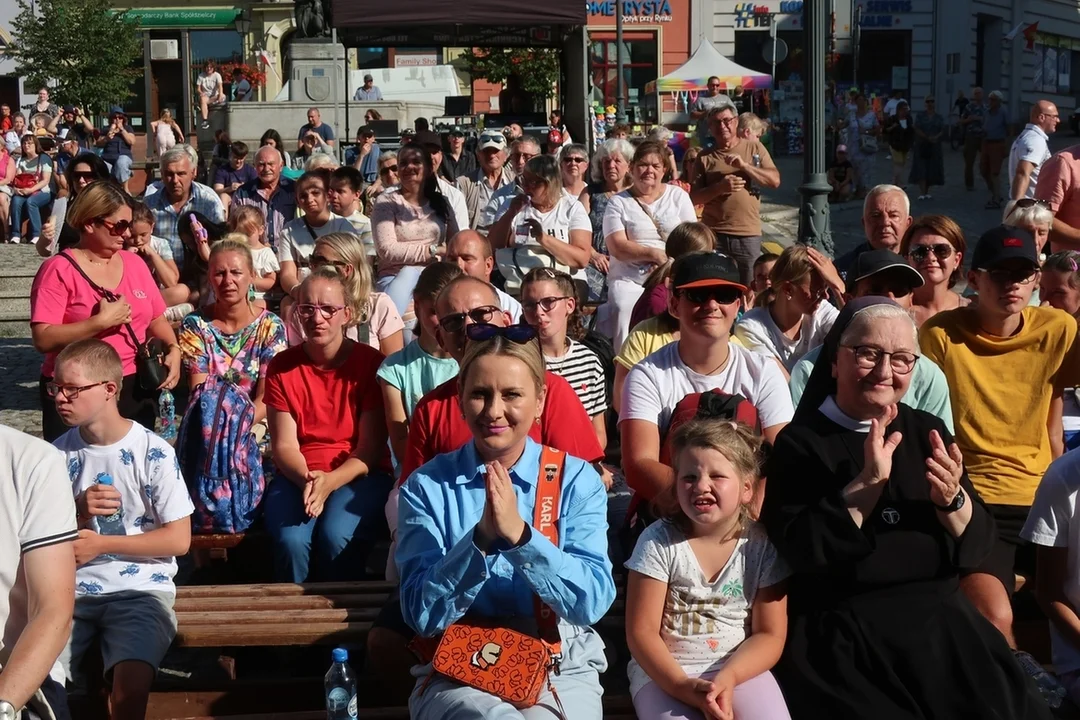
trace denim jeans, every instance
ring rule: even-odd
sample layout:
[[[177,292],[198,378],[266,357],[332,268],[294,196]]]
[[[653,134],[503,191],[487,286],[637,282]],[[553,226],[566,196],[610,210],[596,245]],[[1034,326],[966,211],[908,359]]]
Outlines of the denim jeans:
[[[366,575],[366,556],[372,545],[381,538],[388,535],[383,509],[394,480],[389,475],[379,473],[359,478],[331,493],[319,518],[309,518],[304,509],[302,488],[278,473],[268,485],[263,502],[264,522],[273,542],[274,582],[337,581],[362,580]]]
[[[106,165],[109,167],[111,175],[117,182],[124,183],[132,177],[133,173],[132,167],[133,161],[131,156],[121,155],[111,162],[106,161]]]
[[[407,265],[399,269],[397,275],[380,277],[376,283],[376,290],[386,293],[390,297],[402,318],[406,317],[407,311],[412,301],[413,292],[424,267]],[[407,344],[411,341],[415,324],[415,317],[405,321],[405,330],[403,334],[403,340]]]
[[[24,213],[28,216],[30,227],[30,238],[36,238],[40,236],[42,225],[41,209],[47,206],[51,199],[51,195],[46,189],[29,196],[14,194],[11,200],[11,238],[16,239],[20,237]]]

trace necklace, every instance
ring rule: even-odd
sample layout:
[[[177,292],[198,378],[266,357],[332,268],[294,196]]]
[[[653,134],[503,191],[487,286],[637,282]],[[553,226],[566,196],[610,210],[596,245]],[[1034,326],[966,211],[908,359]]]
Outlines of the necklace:
[[[546,366],[549,370],[557,375],[562,376],[562,369],[569,358],[571,353],[571,343],[568,338],[565,342],[566,352],[560,357],[550,357],[545,354],[544,358]]]
[[[81,251],[85,259],[92,264],[97,265],[107,265],[111,262],[111,257],[107,259],[103,260],[95,260],[93,255],[88,251],[84,249],[80,248]]]

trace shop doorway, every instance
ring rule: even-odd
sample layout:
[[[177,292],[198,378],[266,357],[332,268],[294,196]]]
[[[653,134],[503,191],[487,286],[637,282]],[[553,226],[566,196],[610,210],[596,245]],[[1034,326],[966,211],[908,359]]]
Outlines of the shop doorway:
[[[151,96],[149,105],[152,116],[149,120],[157,120],[166,108],[170,111],[175,121],[183,128],[191,127],[188,116],[187,104],[184,100],[183,81],[183,64],[178,60],[154,60],[150,62],[151,80]]]
[[[11,107],[13,113],[19,111],[19,101],[20,97],[19,88],[19,78],[12,76],[0,76],[0,103],[7,104]]]
[[[975,73],[975,85],[984,88],[987,93],[999,89],[1002,77],[1002,64],[1003,60],[1001,39],[1005,32],[1003,20],[999,17],[982,14],[978,14],[977,19],[976,54]]]
[[[907,97],[911,62],[911,30],[862,30],[860,39],[857,73],[857,81],[861,90],[868,95],[874,94],[880,97],[887,97],[893,89],[904,90]]]

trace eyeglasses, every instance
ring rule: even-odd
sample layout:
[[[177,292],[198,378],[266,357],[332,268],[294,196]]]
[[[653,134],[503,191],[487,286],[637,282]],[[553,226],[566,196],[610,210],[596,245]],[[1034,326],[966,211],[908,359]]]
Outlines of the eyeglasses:
[[[82,386],[69,386],[59,385],[53,382],[47,383],[46,388],[47,392],[50,397],[55,397],[62,395],[69,400],[74,400],[78,398],[81,392],[103,385],[107,385],[108,381],[103,381]]]
[[[522,174],[520,177],[520,183],[523,188],[534,187],[542,183],[540,178],[530,174]]]
[[[711,299],[722,305],[729,305],[738,302],[742,297],[742,293],[737,287],[722,285],[680,290],[676,293],[685,298],[690,302],[696,305],[704,305]]]
[[[736,116],[725,118],[715,117],[710,118],[710,122],[714,124],[731,125],[737,123],[738,117]]]
[[[131,221],[125,220],[121,220],[114,223],[111,223],[103,218],[97,218],[94,222],[106,228],[110,235],[114,237],[120,237],[132,230],[132,225]]]
[[[586,163],[587,161],[584,157],[576,156],[565,156],[560,160],[564,163],[576,163],[574,164],[582,163]]]
[[[873,369],[881,362],[882,358],[887,358],[892,372],[901,375],[906,375],[912,371],[918,358],[916,354],[907,351],[887,352],[875,346],[863,345],[856,346],[842,346],[852,351],[855,357],[856,363],[861,369]]]
[[[329,320],[333,318],[337,313],[345,308],[345,306],[308,304],[297,304],[296,311],[301,319],[308,320],[314,317],[316,312],[319,312],[324,319]]]
[[[497,336],[501,337],[518,344],[525,344],[536,338],[537,334],[534,327],[527,325],[514,325],[503,327],[485,323],[478,323],[466,327],[466,337],[472,341],[485,341]]]
[[[313,268],[330,265],[338,269],[343,269],[349,267],[350,263],[338,260],[330,260],[330,259],[320,255],[314,254],[309,259],[310,266]]]
[[[989,276],[992,282],[1001,287],[1016,285],[1028,285],[1034,281],[1038,273],[1038,268],[1030,269],[993,269],[991,270],[980,268],[979,272],[984,273]]]
[[[571,299],[569,296],[548,296],[537,301],[523,302],[522,305],[523,310],[527,312],[535,312],[538,306],[546,312],[551,312],[559,301]]]
[[[398,165],[394,164],[394,165],[385,166],[379,169],[379,175],[390,173],[396,173],[398,170]]]
[[[532,159],[538,156],[538,153],[531,153],[516,151],[509,156],[515,161],[522,160],[527,161]]]
[[[465,327],[466,322],[466,318],[471,319],[474,324],[487,324],[496,312],[502,311],[498,306],[490,305],[478,307],[466,312],[454,313],[443,317],[439,319],[440,327],[450,333],[457,334]]]
[[[908,253],[910,258],[916,262],[921,263],[926,261],[931,253],[940,261],[948,259],[953,253],[953,247],[948,243],[941,243],[930,245],[922,245],[911,248]]]

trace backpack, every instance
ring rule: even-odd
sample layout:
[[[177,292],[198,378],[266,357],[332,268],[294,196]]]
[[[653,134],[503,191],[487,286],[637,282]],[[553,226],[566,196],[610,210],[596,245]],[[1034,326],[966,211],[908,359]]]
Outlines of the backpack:
[[[193,393],[180,425],[176,447],[177,456],[195,508],[192,518],[192,533],[243,533],[253,524],[266,484],[259,443],[252,432],[255,409],[248,395],[233,383],[212,373]]]
[[[762,433],[757,408],[740,394],[729,394],[718,388],[704,392],[686,395],[674,408],[666,435],[662,440],[659,461],[666,465],[671,466],[671,437],[678,427],[693,419],[702,418],[712,418],[746,423],[758,434]],[[628,510],[621,539],[624,548],[632,551],[640,534],[656,519],[650,506],[639,495],[635,495]]]

